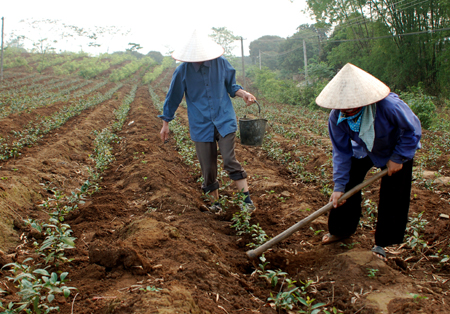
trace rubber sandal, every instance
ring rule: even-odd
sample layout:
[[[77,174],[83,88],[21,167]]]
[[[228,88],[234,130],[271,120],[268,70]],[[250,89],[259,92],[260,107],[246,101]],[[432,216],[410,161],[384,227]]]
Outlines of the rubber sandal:
[[[338,236],[334,235],[331,235],[329,232],[322,237],[322,244],[326,245],[329,244],[340,241],[341,240],[347,238],[345,237]],[[327,236],[328,240],[324,240]]]
[[[385,251],[381,246],[377,246],[375,245],[372,249],[371,251],[373,252],[375,256],[385,261],[387,260],[386,256],[386,252]]]

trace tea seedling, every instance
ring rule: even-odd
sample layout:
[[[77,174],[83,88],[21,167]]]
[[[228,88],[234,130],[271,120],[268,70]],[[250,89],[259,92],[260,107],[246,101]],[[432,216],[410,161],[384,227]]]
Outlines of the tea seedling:
[[[374,278],[376,277],[376,273],[380,270],[371,268],[366,268],[368,271],[368,277],[373,279]]]
[[[358,243],[359,245],[359,242],[354,242],[349,244],[341,243],[340,246],[342,246],[350,250],[354,248]]]
[[[417,303],[418,303],[420,299],[427,299],[429,298],[425,296],[421,296],[417,294],[410,293],[410,294],[413,298],[413,300]]]
[[[145,288],[140,288],[141,291],[150,292],[158,292],[162,290],[161,288],[157,288],[154,286],[148,286]]]
[[[315,236],[319,235],[320,233],[324,231],[325,230],[319,230],[321,229],[317,230],[313,230],[315,229],[313,227],[309,227],[311,228],[309,229],[313,231]]]

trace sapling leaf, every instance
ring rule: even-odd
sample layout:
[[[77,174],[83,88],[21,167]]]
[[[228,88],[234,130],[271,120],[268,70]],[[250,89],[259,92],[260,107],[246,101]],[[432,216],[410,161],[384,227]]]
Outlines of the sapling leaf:
[[[22,285],[25,282],[29,282],[25,279],[23,278],[27,277],[25,278],[35,279],[35,276],[31,275],[33,274],[25,273],[21,273],[21,274],[17,276],[14,280],[15,283],[18,280],[22,279]]]
[[[64,296],[65,298],[69,297],[70,294],[70,290],[69,289],[65,289],[63,290]]]
[[[47,298],[48,301],[51,302],[55,299],[55,296],[53,294],[49,294]]]
[[[61,241],[66,244],[72,247],[76,247],[75,246],[74,240],[77,238],[69,237],[61,237]]]
[[[37,269],[32,272],[38,274],[45,276],[49,276],[50,275],[46,270],[42,269]]]
[[[29,261],[32,261],[34,259],[30,257],[28,258],[27,258],[21,263],[24,264]]]
[[[37,297],[35,297],[33,301],[33,305],[34,311],[38,314],[42,313],[41,312],[41,311],[38,306],[39,304],[39,298]]]
[[[56,283],[58,278],[58,277],[57,273],[54,273],[54,271],[51,275],[51,280],[50,278],[51,283]]]

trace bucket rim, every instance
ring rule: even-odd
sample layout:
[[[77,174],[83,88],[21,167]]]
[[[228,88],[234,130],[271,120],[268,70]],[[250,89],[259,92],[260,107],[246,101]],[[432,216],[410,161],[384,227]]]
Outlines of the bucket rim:
[[[239,118],[239,121],[245,121],[243,122],[252,121],[260,121],[258,120],[268,121],[267,119],[261,118],[254,119],[250,118]]]

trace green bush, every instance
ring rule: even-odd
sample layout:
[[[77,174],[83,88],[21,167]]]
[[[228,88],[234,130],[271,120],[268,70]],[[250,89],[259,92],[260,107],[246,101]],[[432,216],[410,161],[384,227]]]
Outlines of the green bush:
[[[436,109],[436,107],[433,102],[434,97],[430,96],[424,94],[420,84],[416,87],[410,87],[407,92],[403,92],[399,93],[399,97],[406,103],[407,103],[412,110],[418,117],[421,123],[422,128],[427,129],[431,126],[433,119],[433,115]]]
[[[317,109],[319,108],[315,103],[315,99],[328,82],[324,80],[318,80],[311,84],[306,85],[305,82],[299,82],[292,80],[283,80],[278,78],[276,73],[272,72],[267,68],[260,69],[256,67],[251,67],[247,73],[247,76],[253,81],[253,85],[258,91],[258,95],[266,99],[267,101],[272,102],[309,107],[313,109]]]

